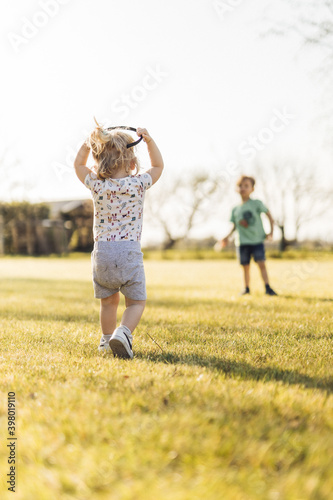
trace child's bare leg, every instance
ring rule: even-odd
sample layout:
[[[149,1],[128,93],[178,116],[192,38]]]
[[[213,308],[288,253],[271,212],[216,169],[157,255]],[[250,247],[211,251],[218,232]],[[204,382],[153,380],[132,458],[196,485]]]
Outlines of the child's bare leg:
[[[125,297],[126,308],[123,314],[121,322],[121,326],[126,326],[132,333],[138,324],[140,320],[144,310],[146,302],[145,300],[140,301],[136,300],[129,299],[128,297]]]
[[[249,264],[247,265],[243,265],[244,277],[245,288],[249,288],[250,282],[250,266]]]
[[[112,335],[112,334],[116,327],[117,319],[117,310],[119,302],[120,297],[119,296],[119,292],[118,292],[106,298],[102,299],[101,298],[100,317],[100,322],[103,335]]]
[[[145,307],[146,300],[141,301],[129,299],[125,295],[125,300],[126,308],[123,314],[120,326],[114,331],[109,342],[109,345],[115,357],[126,359],[132,359],[134,354],[132,350],[132,344],[133,338],[132,334],[140,320]]]
[[[257,263],[259,267],[263,281],[264,281],[265,285],[269,284],[268,274],[267,271],[265,263],[265,261],[258,261]]]
[[[266,294],[266,295],[275,296],[278,294],[270,287],[269,282],[268,275],[265,263],[265,261],[258,261],[257,263],[259,267],[261,274],[263,280],[265,284]]]

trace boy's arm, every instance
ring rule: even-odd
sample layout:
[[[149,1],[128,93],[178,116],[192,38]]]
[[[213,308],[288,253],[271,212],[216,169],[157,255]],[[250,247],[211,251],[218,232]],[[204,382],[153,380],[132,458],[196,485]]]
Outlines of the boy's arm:
[[[88,173],[92,173],[92,171],[86,166],[87,160],[89,156],[90,150],[89,146],[84,142],[80,148],[75,159],[74,164],[75,171],[77,176],[82,183],[84,183],[84,181]]]
[[[232,235],[236,228],[236,226],[234,223],[233,226],[231,230],[228,234],[228,235],[226,236],[221,240],[221,244],[222,248],[226,246],[228,243],[228,241],[231,235]]]
[[[154,184],[160,177],[164,168],[164,164],[162,156],[154,140],[150,136],[146,129],[138,128],[137,130],[137,134],[143,137],[144,142],[146,142],[150,159],[151,164],[151,168],[146,172],[151,175],[152,179],[152,184]]]
[[[270,224],[270,233],[266,236],[271,239],[273,237],[274,225],[274,220],[271,214],[268,209],[267,213],[266,211],[266,216],[268,217]]]
[[[231,235],[232,235],[236,228],[235,224],[233,224],[233,226],[231,230],[228,234],[228,235],[223,239],[228,240]]]

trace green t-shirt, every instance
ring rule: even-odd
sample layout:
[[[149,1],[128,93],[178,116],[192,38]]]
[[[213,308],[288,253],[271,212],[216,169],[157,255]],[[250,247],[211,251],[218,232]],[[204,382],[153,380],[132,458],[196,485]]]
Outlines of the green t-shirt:
[[[267,213],[268,211],[267,207],[259,200],[254,200],[250,198],[247,202],[233,208],[230,221],[234,223],[236,227],[236,238],[235,240],[236,246],[249,244],[253,245],[262,243],[265,239],[266,235],[263,226],[261,217],[261,213]]]

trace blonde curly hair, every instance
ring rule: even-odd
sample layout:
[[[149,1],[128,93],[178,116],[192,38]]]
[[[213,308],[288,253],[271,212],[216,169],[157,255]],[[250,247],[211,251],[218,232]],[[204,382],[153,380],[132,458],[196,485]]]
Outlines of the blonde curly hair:
[[[93,158],[96,162],[96,172],[98,180],[104,180],[110,178],[118,171],[124,168],[127,174],[129,175],[134,164],[138,173],[140,167],[138,159],[135,154],[134,148],[127,148],[127,144],[133,142],[133,138],[128,134],[119,130],[110,130],[104,129],[97,121],[95,117],[94,119],[97,125],[86,141],[91,150]]]

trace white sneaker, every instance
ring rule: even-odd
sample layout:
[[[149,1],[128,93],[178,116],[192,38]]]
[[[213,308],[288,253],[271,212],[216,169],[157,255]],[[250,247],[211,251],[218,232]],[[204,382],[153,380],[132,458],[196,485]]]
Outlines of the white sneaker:
[[[100,342],[100,344],[98,348],[98,351],[102,352],[106,352],[111,350],[109,344],[109,340],[110,342],[111,335],[102,335]]]
[[[113,333],[109,342],[110,347],[115,357],[118,357],[124,359],[133,359],[132,342],[132,336],[129,329],[125,327],[129,333],[125,333],[124,328],[119,326]]]

